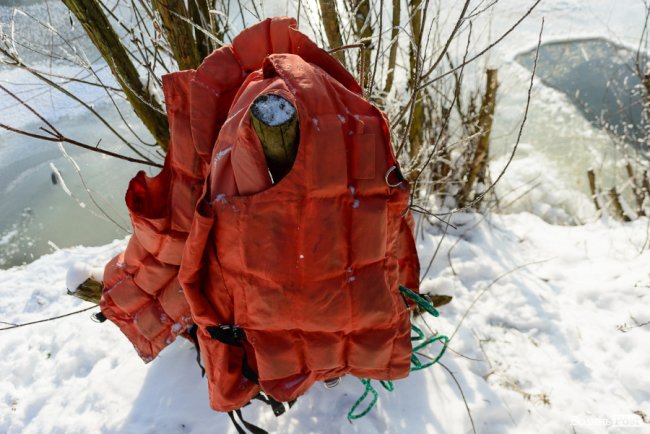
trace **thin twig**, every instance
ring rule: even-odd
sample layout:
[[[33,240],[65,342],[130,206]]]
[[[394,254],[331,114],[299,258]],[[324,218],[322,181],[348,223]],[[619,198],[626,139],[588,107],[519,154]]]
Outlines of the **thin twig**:
[[[83,143],[69,138],[65,136],[50,122],[30,105],[4,86],[0,84],[0,89],[17,101],[46,125],[48,129],[41,127],[41,129],[49,134],[49,136],[33,133],[16,128],[0,123],[0,128],[23,135],[41,140],[53,142],[65,142],[91,151],[100,153],[124,160],[145,165],[162,168],[163,166],[148,160],[144,160],[130,157]]]
[[[511,33],[514,29],[518,27],[523,20],[528,17],[541,1],[542,0],[536,0],[536,1],[527,12],[524,13],[517,22],[502,34],[499,38],[479,52],[479,53],[472,57],[463,64],[459,65],[455,68],[444,73],[421,85],[418,89],[419,90],[423,89],[437,81],[451,74],[456,70],[465,65],[471,63],[479,58],[489,51],[497,45]]]
[[[420,279],[420,285],[423,282],[430,270],[433,263],[442,244],[447,234],[448,229],[451,225],[449,223],[452,217],[450,214],[445,225],[444,231],[442,236],[427,266],[425,271]]]
[[[85,149],[90,151],[99,153],[130,162],[155,167],[162,168],[162,165],[149,161],[130,157],[82,143],[64,136],[53,136],[53,137],[37,134],[22,130],[0,123],[0,128],[26,136],[45,141],[56,142],[65,142]]]
[[[357,44],[348,44],[344,45],[328,50],[328,53],[331,54],[335,53],[339,51],[344,50],[358,48],[363,48],[365,44],[359,43],[355,43]]]
[[[421,76],[426,78],[432,71],[436,69],[448,51],[449,47],[451,43],[461,26],[463,22],[468,8],[471,0],[466,0],[464,4],[460,15],[457,20],[453,29],[446,41],[444,46],[438,57],[434,62],[428,71]]]

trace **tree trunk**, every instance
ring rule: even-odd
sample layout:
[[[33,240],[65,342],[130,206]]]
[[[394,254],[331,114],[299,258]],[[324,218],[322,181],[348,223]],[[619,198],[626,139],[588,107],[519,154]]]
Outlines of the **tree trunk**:
[[[198,48],[196,44],[189,14],[185,4],[184,0],[152,0],[152,4],[159,14],[161,18],[164,32],[178,66],[181,70],[194,69],[199,65],[201,60]]]
[[[410,22],[412,32],[410,44],[409,55],[410,70],[409,85],[410,90],[414,93],[413,109],[408,134],[410,147],[409,154],[411,160],[411,164],[415,166],[423,144],[424,103],[417,90],[417,78],[419,62],[419,47],[422,36],[422,10],[421,6],[422,0],[409,0],[409,9],[411,16]]]
[[[210,14],[208,0],[189,0],[188,5],[189,13],[195,26],[194,31],[196,42],[196,46],[198,51],[199,61],[201,61],[210,54],[212,45],[209,37],[199,29],[210,29]]]
[[[320,9],[323,21],[323,24],[330,48],[337,48],[343,46],[343,42],[340,30],[340,25],[336,7],[336,0],[319,0]],[[336,58],[345,66],[345,56],[343,51],[338,51],[332,54]]]
[[[370,68],[372,48],[371,47],[373,31],[370,12],[370,0],[349,0],[351,10],[354,16],[355,30],[355,34],[359,42],[363,44],[364,48],[360,54],[360,60],[361,86],[364,87],[368,85],[372,69]]]
[[[74,14],[110,68],[113,74],[124,91],[127,98],[136,113],[161,147],[166,150],[169,143],[169,130],[167,118],[164,110],[141,81],[137,70],[133,64],[126,49],[122,44],[120,38],[104,13],[98,0],[62,0],[68,9]]]
[[[398,38],[400,21],[401,9],[400,0],[392,0],[392,19],[391,42],[388,61],[387,76],[384,91],[385,93],[389,93],[392,87],[396,65],[397,52],[398,46]]]

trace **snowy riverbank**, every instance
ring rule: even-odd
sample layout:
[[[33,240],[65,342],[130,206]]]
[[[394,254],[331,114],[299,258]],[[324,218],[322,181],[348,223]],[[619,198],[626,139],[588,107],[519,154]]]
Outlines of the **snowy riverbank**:
[[[450,337],[460,325],[442,362],[460,381],[478,433],[640,433],[650,431],[641,416],[650,414],[650,354],[647,350],[650,326],[634,327],[649,321],[650,251],[639,253],[648,233],[648,219],[625,224],[601,220],[581,226],[553,226],[528,213],[503,216],[456,215],[452,222],[459,228],[449,229],[422,289],[455,296],[451,304],[441,309],[441,318],[426,320],[431,327]],[[149,365],[144,365],[115,325],[93,323],[88,312],[55,321],[2,332],[0,341],[0,433],[235,433],[226,415],[209,410],[206,383],[200,376],[192,344],[180,339]],[[471,433],[471,424],[457,386],[442,366],[436,366],[395,383],[395,392],[380,391],[379,405],[366,417],[350,424],[344,416],[362,391],[361,383],[349,377],[332,390],[316,385],[284,416],[277,419],[255,404],[243,410],[249,420],[276,433]],[[99,266],[124,246],[123,240],[103,247],[66,249],[49,254],[26,266],[0,271],[0,322],[21,323],[57,315],[90,306],[65,294],[66,271],[76,260]],[[418,243],[424,269],[444,231],[429,226]],[[634,427],[606,427],[607,420]]]

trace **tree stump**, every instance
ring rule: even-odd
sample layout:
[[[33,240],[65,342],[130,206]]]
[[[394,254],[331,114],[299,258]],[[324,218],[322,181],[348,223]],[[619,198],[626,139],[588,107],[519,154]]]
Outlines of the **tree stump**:
[[[295,107],[287,100],[277,95],[260,95],[254,102],[250,110],[251,122],[262,145],[268,167],[274,183],[279,182],[291,170],[297,154],[299,132],[298,121]]]

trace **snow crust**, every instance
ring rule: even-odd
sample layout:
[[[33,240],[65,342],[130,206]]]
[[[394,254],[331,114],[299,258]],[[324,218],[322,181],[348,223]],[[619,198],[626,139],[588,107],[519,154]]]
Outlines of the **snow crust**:
[[[593,206],[567,174],[584,179],[584,167],[607,160],[606,138],[593,131],[563,96],[536,83],[523,144],[497,190],[510,215],[455,214],[446,236],[442,227],[424,224],[416,237],[424,271],[439,242],[441,246],[421,290],[454,296],[452,303],[442,308],[439,319],[418,319],[416,325],[454,337],[442,362],[459,381],[479,433],[650,433],[641,415],[650,415],[650,324],[650,268],[650,251],[645,249],[650,223],[646,217],[628,224],[594,218]],[[93,323],[88,312],[58,320],[1,332],[0,337],[0,433],[235,433],[227,416],[210,410],[206,382],[200,374],[193,345],[180,338],[149,365],[143,364],[127,340],[112,323]],[[243,410],[246,419],[275,433],[471,433],[471,426],[462,398],[449,373],[439,365],[396,382],[392,394],[379,388],[379,405],[368,415],[350,425],[344,416],[363,391],[357,379],[347,377],[331,391],[316,385],[284,416],[278,419],[256,403]],[[525,23],[484,59],[485,66],[498,67],[502,83],[495,123],[495,143],[520,122],[529,73],[512,61],[516,54],[536,45],[541,17],[546,17],[544,41],[601,36],[635,48],[644,21],[643,2],[602,0],[545,0]],[[51,317],[91,306],[65,293],[127,246],[125,239],[100,247],[79,247],[56,251],[28,265],[0,271],[0,327]],[[42,92],[36,80],[15,69],[1,69],[0,77],[5,83],[22,82],[22,94],[52,122],[76,117],[85,111],[61,94]],[[531,2],[500,0],[486,27],[475,26],[484,37],[471,50],[478,50],[521,16]],[[33,123],[33,116],[4,99],[0,107],[4,123],[20,127]],[[72,82],[66,87],[92,104],[107,104],[101,90]],[[504,165],[513,140],[503,139],[505,151],[495,153],[494,172]],[[16,162],[10,147],[0,146],[0,161]],[[267,15],[285,15],[283,7],[267,1]],[[0,237],[0,247],[9,244],[18,233],[13,229]],[[108,69],[97,69],[103,82],[114,85]],[[58,66],[57,74],[74,75],[78,69]],[[457,11],[457,3],[443,0],[441,9]],[[549,129],[549,118],[554,126],[565,125],[562,135]],[[288,112],[270,110],[279,120]]]

